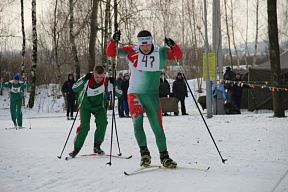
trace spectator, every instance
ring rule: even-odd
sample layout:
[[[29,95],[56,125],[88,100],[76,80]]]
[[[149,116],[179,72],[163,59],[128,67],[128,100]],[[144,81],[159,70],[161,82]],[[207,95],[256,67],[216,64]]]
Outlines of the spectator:
[[[160,76],[159,94],[160,99],[162,97],[167,97],[169,95],[170,91],[170,85],[166,79],[165,78],[165,74],[163,71]],[[163,116],[170,116],[166,113],[164,113]]]
[[[120,118],[126,117],[124,115],[124,109],[122,97],[118,97],[118,113]],[[124,80],[123,79],[123,73],[120,72],[118,77],[117,80],[118,85],[121,87]]]
[[[232,102],[232,92],[230,84],[230,82],[233,78],[234,76],[235,78],[234,73],[235,72],[232,72],[230,67],[228,67],[230,66],[226,67],[226,70],[224,76],[223,74],[223,79],[226,80],[230,81],[227,83],[224,82],[224,89],[227,90],[228,97],[228,101],[226,102],[230,103],[228,102]]]
[[[130,117],[129,115],[129,111],[128,100],[127,96],[129,85],[129,80],[130,78],[128,73],[127,72],[124,76],[124,82],[123,80],[121,88],[122,90],[122,99],[125,113],[125,117],[129,118]]]
[[[75,92],[73,92],[72,87],[75,82],[73,75],[74,74],[69,74],[68,76],[68,80],[64,82],[63,86],[62,87],[62,92],[66,93],[67,106],[67,110],[66,117],[67,115],[67,120],[74,120],[73,115],[74,108],[76,96]],[[70,119],[69,116],[69,112],[70,114]]]
[[[235,83],[233,84],[231,84],[232,90],[233,101],[235,106],[237,106],[240,111],[241,107],[242,91],[242,85],[241,87],[240,83],[242,80],[239,72],[238,74],[237,72],[236,76],[237,77],[231,80]],[[248,85],[243,84],[243,87],[246,88],[250,88],[250,86]]]
[[[185,97],[188,97],[188,94],[186,85],[184,81],[181,73],[178,73],[176,79],[173,83],[173,93],[177,99],[181,102],[181,109],[182,115],[189,115],[186,113],[185,102]],[[177,116],[178,116],[178,113],[173,113]]]

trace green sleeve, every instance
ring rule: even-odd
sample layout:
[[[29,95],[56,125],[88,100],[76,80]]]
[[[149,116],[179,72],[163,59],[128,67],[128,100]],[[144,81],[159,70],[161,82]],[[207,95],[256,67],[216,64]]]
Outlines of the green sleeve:
[[[168,50],[170,49],[166,47],[161,47],[159,48],[160,62],[160,68],[163,69],[164,67],[164,65],[165,61],[169,59]]]
[[[85,78],[85,76],[81,77],[76,83],[75,82],[72,88],[73,91],[75,92],[79,92],[83,90],[84,88],[84,86],[87,81]]]
[[[28,89],[30,88],[30,84],[27,80],[21,87],[21,90]]]
[[[13,84],[8,84],[8,82],[4,83],[5,82],[1,82],[1,86],[4,88],[8,88],[11,89],[11,85]]]

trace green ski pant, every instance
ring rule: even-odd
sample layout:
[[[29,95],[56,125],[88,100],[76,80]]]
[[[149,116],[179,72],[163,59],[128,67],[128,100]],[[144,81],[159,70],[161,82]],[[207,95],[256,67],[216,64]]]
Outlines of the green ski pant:
[[[105,108],[101,106],[93,110],[81,107],[80,112],[80,118],[81,123],[77,130],[77,134],[75,139],[74,142],[74,148],[76,148],[81,149],[83,145],[88,133],[90,129],[90,122],[91,114],[93,114],[95,118],[96,129],[94,135],[94,142],[97,143],[102,143],[104,139],[105,134],[108,121],[107,120],[107,113]]]
[[[132,118],[134,126],[134,133],[139,147],[146,146],[147,146],[147,142],[146,137],[143,126],[143,113],[145,109],[151,127],[154,133],[156,140],[156,142],[159,152],[167,151],[166,140],[166,139],[162,124],[162,111],[159,98],[158,93],[152,94],[136,94],[130,93],[132,94],[128,94],[128,100],[129,108]]]
[[[11,100],[10,106],[10,110],[11,116],[13,123],[17,123],[18,126],[22,126],[22,103],[20,99],[18,100]]]

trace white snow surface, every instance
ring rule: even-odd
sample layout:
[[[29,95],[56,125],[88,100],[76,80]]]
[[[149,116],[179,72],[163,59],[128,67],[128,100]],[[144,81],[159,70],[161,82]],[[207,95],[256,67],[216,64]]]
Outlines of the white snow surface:
[[[36,98],[37,107],[31,110],[23,107],[23,125],[26,129],[14,130],[5,130],[13,125],[10,117],[9,104],[9,96],[4,88],[4,95],[0,97],[0,192],[59,191],[63,192],[94,191],[104,192],[115,191],[124,192],[161,191],[172,192],[176,191],[181,192],[213,192],[217,191],[226,192],[266,192],[275,191],[279,192],[288,191],[288,175],[284,176],[288,169],[288,118],[273,118],[273,111],[263,110],[256,113],[243,110],[241,115],[215,115],[211,118],[206,119],[206,110],[201,111],[223,158],[228,159],[224,165],[190,94],[186,101],[188,116],[163,116],[163,124],[167,140],[168,150],[171,158],[177,162],[179,166],[187,167],[204,168],[211,167],[208,171],[157,169],[130,176],[124,176],[123,171],[129,172],[139,168],[140,156],[139,149],[134,136],[132,120],[128,118],[118,118],[117,109],[115,109],[116,114],[117,130],[121,152],[123,156],[134,156],[130,159],[123,159],[111,158],[111,166],[106,164],[110,161],[109,157],[82,157],[78,156],[70,161],[63,160],[73,148],[73,140],[76,134],[76,129],[79,124],[79,117],[76,121],[61,159],[59,158],[73,122],[66,120],[66,116],[60,91],[55,94],[60,97],[49,96],[50,92],[43,91],[56,85],[50,85],[40,91]],[[152,159],[152,164],[160,165],[160,160],[154,136],[146,116],[143,122]],[[79,154],[93,153],[93,138],[95,129],[94,116],[90,121],[91,128],[82,149]],[[108,111],[108,124],[105,139],[101,147],[108,155],[110,152],[112,111]],[[119,154],[115,131],[112,142],[112,154]],[[189,81],[191,87],[194,91],[194,82]],[[28,102],[28,95],[25,100]]]

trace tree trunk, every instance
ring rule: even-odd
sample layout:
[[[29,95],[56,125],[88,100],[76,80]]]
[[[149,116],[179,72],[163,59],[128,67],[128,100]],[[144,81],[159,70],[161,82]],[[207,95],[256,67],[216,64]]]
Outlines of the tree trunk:
[[[233,0],[230,1],[231,9],[230,8],[231,16],[231,24],[232,22],[231,26],[232,34],[232,39],[233,43],[236,56],[237,61],[237,65],[240,70],[240,61],[236,45],[235,39],[234,24],[234,15],[233,17],[234,13],[232,12],[234,12],[233,5]]]
[[[249,51],[248,52],[248,47],[247,42],[248,44],[247,40],[248,42],[248,25],[249,13],[248,15],[249,11],[248,13],[249,8],[249,4],[248,0],[247,1],[247,5],[246,9],[247,11],[246,15],[247,13],[246,22],[246,32],[245,47],[245,61],[246,67],[248,70],[248,66],[247,55]]]
[[[89,71],[93,71],[93,69],[95,65],[95,49],[96,37],[98,29],[97,24],[97,18],[98,6],[99,0],[93,0],[92,3],[93,3],[92,8],[91,20],[90,27],[90,33],[89,50],[89,56],[88,60],[89,64],[88,67]]]
[[[33,45],[32,54],[32,58],[31,75],[31,80],[30,82],[31,88],[29,102],[29,108],[33,108],[34,104],[36,87],[36,76],[37,58],[37,37],[36,20],[36,0],[32,0],[32,37]]]
[[[110,9],[110,0],[108,0],[106,1],[105,16],[104,33],[104,40],[103,45],[104,43],[103,49],[103,53],[105,53],[106,48],[107,48],[110,37],[109,39],[108,34],[109,28],[110,14],[111,16]],[[102,54],[102,64],[106,71],[109,71],[108,58],[106,54]]]
[[[271,69],[271,83],[272,87],[281,88],[282,86],[281,71],[280,62],[279,43],[278,36],[277,15],[277,0],[268,0],[267,2],[268,16],[268,24],[269,46],[269,50]],[[282,100],[283,95],[281,91],[275,91],[272,91],[273,102],[274,116],[277,117],[283,117],[285,116],[285,112],[283,106],[283,98]]]
[[[79,79],[80,77],[80,62],[79,62],[77,49],[75,41],[74,28],[74,7],[73,0],[69,0],[70,17],[69,22],[69,28],[70,38],[70,42],[72,53],[74,58],[75,66],[76,75],[76,79]]]
[[[21,0],[21,20],[22,30],[21,28],[22,32],[22,56],[21,73],[22,77],[26,76],[25,75],[25,69],[24,71],[25,65],[25,61],[26,45],[26,38],[25,34],[24,19],[24,9],[23,0]],[[24,91],[23,89],[23,94],[22,105],[25,106],[25,100]]]
[[[256,34],[255,38],[254,53],[252,66],[253,68],[256,64],[257,56],[257,52],[258,36],[258,29],[259,27],[258,28],[259,23],[258,25],[259,21],[258,23],[259,18],[258,20],[259,14],[259,0],[256,0]]]
[[[229,27],[228,20],[227,5],[227,0],[224,0],[225,12],[225,16],[226,28],[227,32],[228,44],[228,48],[230,60],[230,63],[227,65],[231,66],[232,70],[233,68],[233,59],[231,51],[230,40]]]
[[[57,83],[60,84],[61,78],[61,71],[58,55],[58,45],[57,24],[57,12],[58,0],[56,0],[55,3],[54,11],[54,15],[53,15],[54,17],[53,28],[52,32],[53,30],[53,45],[54,55],[55,63],[57,67]]]

